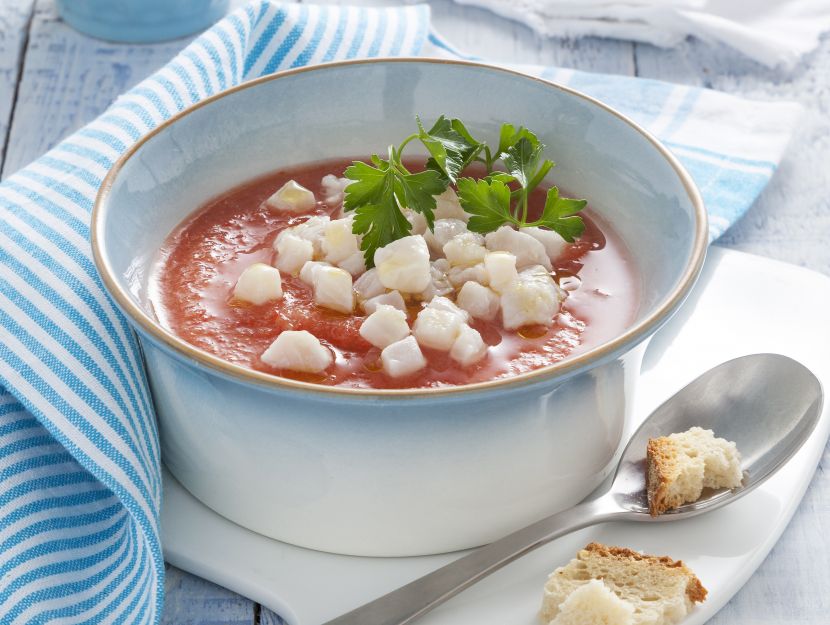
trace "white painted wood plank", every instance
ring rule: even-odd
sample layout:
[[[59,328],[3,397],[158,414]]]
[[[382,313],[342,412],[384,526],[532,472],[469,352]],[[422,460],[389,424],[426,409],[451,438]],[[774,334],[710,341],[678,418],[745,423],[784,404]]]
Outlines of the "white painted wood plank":
[[[33,7],[33,0],[0,0],[0,169],[2,169],[11,115],[13,110],[20,70],[22,65],[25,46],[27,39],[29,22]]]
[[[253,625],[255,621],[255,603],[212,583],[193,576],[167,564],[165,583],[165,604],[160,625]],[[278,621],[273,625],[281,625]]]
[[[129,45],[104,42],[81,35],[59,20],[51,0],[41,0],[37,2],[31,26],[25,65],[19,84],[15,114],[12,120],[5,162],[2,170],[3,178],[32,161],[68,135],[103,112],[117,96],[163,65],[188,43],[189,38],[153,45]]]

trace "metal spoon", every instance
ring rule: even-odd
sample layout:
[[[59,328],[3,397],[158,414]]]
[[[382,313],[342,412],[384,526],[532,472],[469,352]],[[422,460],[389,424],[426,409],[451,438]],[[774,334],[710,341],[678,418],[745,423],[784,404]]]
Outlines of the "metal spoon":
[[[773,354],[757,354],[734,359],[711,369],[685,387],[655,410],[637,430],[625,448],[610,489],[599,497],[548,517],[468,554],[441,568],[325,624],[330,625],[407,625],[448,599],[519,557],[572,531],[603,522],[625,520],[645,522],[663,522],[692,517],[721,507],[749,493],[771,476],[804,444],[817,423],[821,412],[823,393],[819,381],[807,368],[790,358]],[[736,442],[743,459],[744,477],[742,486],[736,489],[707,492],[700,500],[657,517],[649,516],[645,484],[645,454],[648,439],[686,430],[694,426],[712,429],[717,436]]]

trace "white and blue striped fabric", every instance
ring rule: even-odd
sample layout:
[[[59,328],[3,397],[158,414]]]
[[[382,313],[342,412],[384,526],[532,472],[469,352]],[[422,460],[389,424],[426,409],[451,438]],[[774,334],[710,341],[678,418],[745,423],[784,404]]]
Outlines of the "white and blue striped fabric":
[[[233,13],[190,45],[164,68],[118,99],[105,114],[0,185],[0,623],[155,623],[161,616],[164,568],[159,536],[160,474],[158,437],[149,393],[135,337],[102,286],[90,257],[89,218],[96,191],[113,162],[141,135],[194,102],[247,79],[291,67],[347,58],[424,54],[459,55],[430,30],[427,6],[379,9],[280,4],[259,0]],[[601,76],[550,68],[523,68],[597,96],[644,124],[673,149],[696,179],[711,212],[714,238],[746,211],[777,167],[797,113],[790,105],[752,103],[713,92],[624,77]]]

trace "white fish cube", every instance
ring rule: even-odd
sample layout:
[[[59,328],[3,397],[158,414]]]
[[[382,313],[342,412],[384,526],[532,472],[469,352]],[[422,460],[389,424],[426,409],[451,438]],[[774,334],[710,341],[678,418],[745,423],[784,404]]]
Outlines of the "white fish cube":
[[[418,315],[412,330],[413,334],[421,346],[445,351],[449,351],[458,335],[464,322],[456,312],[428,307],[422,310]]]
[[[465,221],[457,219],[441,219],[434,222],[432,231],[428,230],[423,235],[433,259],[438,258],[443,256],[443,247],[454,237],[468,231]]]
[[[507,329],[514,329],[531,324],[552,325],[555,317],[558,313],[561,301],[560,292],[550,275],[526,274],[522,273],[515,282],[502,293],[501,304],[503,326]]]
[[[313,244],[315,257],[320,259],[322,246],[322,239],[326,228],[330,222],[329,216],[312,216],[303,222],[291,228],[286,229],[279,233],[274,242],[275,250],[279,246],[284,238],[290,236],[296,236],[309,241]]]
[[[488,250],[493,251],[504,251],[512,253],[516,258],[516,266],[520,269],[528,265],[540,264],[550,270],[552,266],[544,245],[529,234],[517,231],[510,226],[504,225],[494,232],[488,233],[485,237],[485,243]]]
[[[333,264],[337,264],[358,252],[359,252],[359,242],[357,237],[352,231],[353,218],[351,216],[344,218],[331,221],[325,228],[323,237],[321,250],[325,261]]]
[[[391,344],[384,348],[381,353],[381,360],[383,369],[386,374],[392,377],[401,377],[413,374],[427,366],[427,362],[417,342],[414,337],[410,336]]]
[[[410,209],[404,209],[404,214],[412,227],[411,234],[416,235],[422,235],[426,232],[428,227],[426,219],[422,214]]]
[[[264,263],[255,263],[245,269],[239,277],[235,286],[233,293],[234,298],[254,304],[259,305],[271,300],[281,299],[282,295],[281,278],[279,270]]]
[[[450,351],[450,356],[463,366],[468,366],[481,360],[487,353],[488,347],[484,342],[479,332],[465,324],[462,327]]]
[[[443,219],[456,219],[465,222],[469,221],[470,215],[461,207],[460,202],[455,191],[451,188],[447,188],[442,194],[436,197],[436,207],[434,213],[436,220]]]
[[[488,278],[488,282],[491,288],[496,292],[501,293],[517,280],[518,274],[516,267],[516,257],[512,254],[508,252],[490,252],[485,256],[484,263]]]
[[[437,296],[430,301],[427,305],[428,308],[445,311],[457,315],[462,322],[466,323],[470,319],[469,314],[458,306],[453,301],[446,297],[441,296]]]
[[[324,201],[329,207],[333,207],[343,202],[346,187],[354,181],[344,178],[328,174],[322,177],[321,184],[324,196]]]
[[[377,268],[372,268],[361,275],[354,283],[353,287],[359,301],[365,301],[382,294],[386,292],[386,289],[380,280]]]
[[[418,235],[413,235],[396,240],[375,252],[374,260],[381,283],[387,288],[397,290],[403,293],[420,293],[431,283],[429,250],[423,237]]]
[[[445,259],[439,259],[431,263],[430,274],[430,282],[426,289],[417,294],[417,298],[422,301],[427,302],[438,296],[442,296],[451,293],[454,289],[448,278],[447,273],[450,269],[449,264]]]
[[[363,302],[363,309],[368,314],[374,313],[378,306],[383,305],[391,306],[406,313],[407,309],[405,301],[399,292],[394,290],[371,298]]]
[[[321,266],[313,272],[312,281],[315,303],[323,307],[343,313],[352,313],[354,306],[354,297],[352,279],[351,275],[343,269],[332,267]]]
[[[456,289],[471,281],[486,284],[489,282],[489,276],[483,263],[480,263],[470,267],[455,266],[451,268],[447,275],[449,281]]]
[[[559,234],[554,231],[537,227],[527,227],[521,228],[518,232],[528,234],[538,241],[544,246],[547,255],[551,261],[559,257],[568,245],[568,244]]]
[[[362,251],[358,251],[347,258],[337,263],[337,266],[349,272],[354,277],[361,276],[366,270],[364,255]]]
[[[376,347],[382,349],[393,343],[401,340],[410,335],[410,329],[407,322],[406,313],[392,306],[380,304],[376,307],[375,311],[364,320],[359,331],[360,335],[367,341]]]
[[[487,253],[487,249],[483,246],[484,240],[481,234],[470,232],[465,232],[451,238],[443,247],[443,254],[451,265],[464,267],[471,266],[481,263]]]
[[[324,267],[332,267],[329,263],[318,261],[309,261],[304,264],[301,269],[299,274],[300,280],[312,287],[314,284],[314,277],[319,268]]]
[[[314,253],[313,243],[307,240],[293,234],[289,234],[280,238],[280,241],[276,244],[276,248],[278,255],[275,264],[276,268],[284,272],[291,274],[296,274],[307,262],[312,261]]]
[[[266,200],[266,205],[279,211],[285,212],[298,213],[309,211],[316,207],[316,199],[313,193],[293,180],[289,180],[277,191]]]
[[[458,306],[469,313],[472,317],[489,321],[495,319],[498,313],[500,306],[500,296],[487,287],[475,282],[466,282],[458,293],[457,300]]]
[[[323,371],[333,363],[333,355],[329,349],[322,345],[314,335],[306,331],[283,331],[261,356],[262,361],[273,367],[301,372],[316,373]]]

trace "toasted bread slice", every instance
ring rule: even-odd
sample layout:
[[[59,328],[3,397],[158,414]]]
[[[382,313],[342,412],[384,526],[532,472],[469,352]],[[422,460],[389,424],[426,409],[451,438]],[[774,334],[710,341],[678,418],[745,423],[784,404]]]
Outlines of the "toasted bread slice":
[[[693,572],[681,562],[670,558],[645,555],[628,549],[591,543],[578,553],[574,560],[553,572],[545,585],[541,616],[545,623],[559,625],[581,625],[585,623],[608,625],[668,625],[677,622],[685,616],[695,603],[704,601],[707,592]],[[591,621],[578,620],[574,608],[586,602],[590,602],[592,596],[602,603],[595,606],[597,620]],[[596,586],[586,591],[583,587],[597,579],[623,603],[623,607],[597,592]],[[630,606],[630,611],[624,607],[625,602]]]
[[[650,513],[655,516],[684,504],[698,500],[704,488],[735,488],[742,483],[741,459],[735,443],[714,436],[712,431],[694,427],[687,431],[664,437],[650,439],[647,446],[647,489]]]

